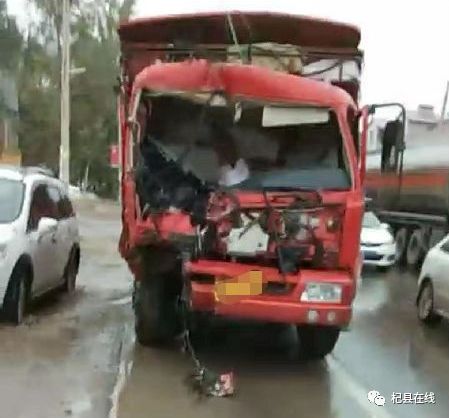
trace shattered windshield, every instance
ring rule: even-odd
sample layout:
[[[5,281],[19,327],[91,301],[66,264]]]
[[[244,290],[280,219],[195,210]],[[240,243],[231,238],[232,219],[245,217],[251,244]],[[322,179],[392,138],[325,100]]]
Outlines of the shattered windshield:
[[[22,206],[24,186],[22,182],[15,180],[6,179],[0,178],[0,223],[9,223],[15,220],[19,216]]]
[[[340,128],[335,112],[329,108],[264,104],[246,101],[234,102],[215,100],[205,104],[177,97],[158,96],[151,98],[151,111],[145,121],[142,145],[147,150],[154,147],[167,160],[180,164],[184,172],[193,174],[200,180],[219,185],[244,189],[276,188],[347,189],[351,184]]]

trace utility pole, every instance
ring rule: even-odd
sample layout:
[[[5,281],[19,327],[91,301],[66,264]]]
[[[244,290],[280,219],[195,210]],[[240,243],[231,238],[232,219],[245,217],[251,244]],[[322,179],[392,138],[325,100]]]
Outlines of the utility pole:
[[[70,180],[70,48],[71,44],[70,23],[70,18],[71,0],[61,0],[62,6],[62,29],[61,33],[62,37],[61,82],[61,119],[60,124],[61,126],[59,176],[61,180],[69,184]]]

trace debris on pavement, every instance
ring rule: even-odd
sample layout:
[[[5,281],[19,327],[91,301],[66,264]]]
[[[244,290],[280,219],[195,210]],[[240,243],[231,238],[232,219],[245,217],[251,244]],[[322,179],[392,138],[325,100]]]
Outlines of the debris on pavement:
[[[230,372],[219,374],[213,372],[204,367],[198,358],[192,344],[189,326],[187,305],[185,296],[180,300],[181,312],[184,330],[182,335],[183,345],[182,350],[190,355],[194,365],[194,371],[186,378],[185,382],[193,392],[195,392],[200,396],[226,397],[233,396],[235,392],[234,373]],[[185,295],[186,288],[184,285],[183,296]]]
[[[192,374],[187,377],[186,382],[190,388],[200,396],[227,397],[234,395],[234,374],[231,372],[219,375],[214,373],[203,367],[195,370]]]

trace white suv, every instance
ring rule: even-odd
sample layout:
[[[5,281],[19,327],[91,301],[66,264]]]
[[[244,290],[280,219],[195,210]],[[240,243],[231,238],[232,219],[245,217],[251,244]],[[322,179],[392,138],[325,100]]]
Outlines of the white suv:
[[[69,292],[74,290],[80,259],[79,232],[76,218],[64,184],[43,169],[35,168],[13,168],[0,166],[0,305],[6,320],[18,324],[22,322],[29,302],[34,298],[54,289],[62,288]]]

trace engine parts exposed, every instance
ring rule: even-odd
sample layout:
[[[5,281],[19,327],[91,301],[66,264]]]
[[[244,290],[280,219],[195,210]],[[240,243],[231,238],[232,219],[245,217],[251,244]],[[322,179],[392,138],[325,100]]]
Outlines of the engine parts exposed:
[[[136,170],[136,185],[139,196],[142,210],[147,205],[152,208],[162,211],[172,207],[187,211],[195,211],[196,219],[198,219],[201,204],[204,200],[204,187],[201,181],[190,173],[186,173],[179,167],[175,161],[171,161],[166,158],[158,148],[155,143],[151,141],[147,141],[142,144],[141,149],[143,160]]]

